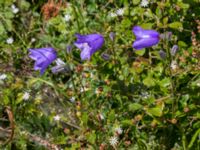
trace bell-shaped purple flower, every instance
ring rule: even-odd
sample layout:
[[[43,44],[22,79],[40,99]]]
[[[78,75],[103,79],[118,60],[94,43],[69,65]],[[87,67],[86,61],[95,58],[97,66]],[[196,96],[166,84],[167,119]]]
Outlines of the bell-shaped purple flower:
[[[140,27],[138,26],[134,26],[132,30],[136,37],[136,39],[132,46],[137,50],[139,50],[145,48],[150,47],[157,44],[159,41],[159,33],[157,31],[153,30],[147,30],[143,29]]]
[[[54,48],[49,47],[47,48],[43,48],[33,49],[29,49],[30,53],[29,57],[33,59],[34,60],[35,60],[34,70],[40,70],[40,74],[42,75],[48,66],[57,58],[57,54]]]
[[[84,35],[76,34],[77,40],[74,44],[75,46],[81,50],[81,59],[84,60],[88,59],[89,60],[94,53],[101,48],[104,43],[104,39],[102,35],[100,34],[94,34]]]

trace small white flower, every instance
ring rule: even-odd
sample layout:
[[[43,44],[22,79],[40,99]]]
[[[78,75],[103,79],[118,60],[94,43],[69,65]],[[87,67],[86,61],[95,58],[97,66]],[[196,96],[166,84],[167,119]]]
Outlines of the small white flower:
[[[176,61],[172,61],[170,66],[172,70],[174,70],[178,68],[178,65]]]
[[[148,0],[142,0],[140,5],[142,6],[140,7],[147,7],[149,3]]]
[[[7,75],[5,74],[1,74],[0,76],[0,80],[5,80],[7,77]]]
[[[15,14],[19,12],[19,8],[17,8],[14,4],[10,7],[12,8],[12,12]]]
[[[118,133],[116,134],[122,134],[123,133],[123,129],[121,127],[117,127],[113,130],[116,132]]]
[[[75,97],[71,97],[69,100],[73,103],[75,102]]]
[[[55,121],[59,121],[61,117],[58,115],[57,115],[53,117]]]
[[[37,40],[35,38],[31,38],[31,42],[33,43]]]
[[[125,9],[123,8],[121,8],[117,10],[116,13],[118,16],[123,16],[124,12]]]
[[[199,87],[200,87],[200,83],[199,81],[196,85]]]
[[[118,138],[115,136],[114,136],[110,138],[109,141],[110,145],[115,146],[116,146],[118,142]]]
[[[64,20],[67,22],[70,21],[71,17],[69,14],[67,14],[64,16]]]
[[[115,16],[116,18],[117,14],[112,12],[108,15],[110,15],[110,17],[114,18]]]
[[[7,44],[12,44],[14,41],[15,40],[11,37],[6,40]]]
[[[22,98],[25,100],[28,100],[30,96],[31,95],[27,92],[24,93]]]
[[[65,63],[59,58],[58,57],[55,61],[58,66],[65,65]]]

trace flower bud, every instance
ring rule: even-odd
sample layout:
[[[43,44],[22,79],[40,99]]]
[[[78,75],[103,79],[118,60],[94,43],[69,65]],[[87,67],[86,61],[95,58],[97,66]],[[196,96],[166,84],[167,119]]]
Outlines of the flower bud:
[[[174,56],[175,56],[179,48],[178,45],[173,45],[173,46],[170,51],[171,55]]]
[[[110,32],[109,36],[112,42],[113,40],[114,42],[115,36],[116,34],[114,32]]]

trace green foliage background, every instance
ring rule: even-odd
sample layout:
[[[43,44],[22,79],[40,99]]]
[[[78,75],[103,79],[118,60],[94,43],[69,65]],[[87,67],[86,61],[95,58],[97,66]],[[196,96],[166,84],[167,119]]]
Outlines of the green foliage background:
[[[1,148],[6,150],[13,149],[25,150],[32,149],[47,149],[54,144],[60,149],[99,149],[162,150],[166,149],[183,150],[200,150],[200,52],[199,33],[197,27],[200,14],[199,0],[152,0],[147,7],[140,7],[141,0],[80,0],[62,1],[67,3],[66,7],[61,7],[58,15],[47,20],[43,19],[41,8],[48,1],[38,0],[27,1],[23,0],[0,0],[0,74],[6,74],[7,78],[0,81],[0,128],[8,129],[10,120],[4,109],[9,108],[13,114],[14,128],[14,136],[9,143],[3,145],[7,138],[0,129],[0,140],[2,144]],[[48,46],[54,47],[60,57],[72,71],[52,75],[50,68],[54,65],[53,63],[42,77],[33,69],[34,62],[28,57],[28,48],[40,48]],[[72,45],[76,39],[74,33],[88,34],[93,33],[101,33],[105,39],[104,47],[93,55],[91,61],[80,61],[80,51],[73,46],[70,53],[66,53],[66,45]],[[135,39],[131,29],[135,24],[147,29],[153,29],[162,34],[172,32],[171,40],[161,39],[157,46],[137,51],[132,48],[132,44]],[[110,14],[121,8],[125,9],[123,16],[110,17]],[[180,47],[175,57],[170,54],[170,50],[174,44]],[[109,139],[114,136],[118,138],[118,143],[114,146],[110,145]],[[12,3],[19,7],[19,12],[14,14],[11,8]],[[110,58],[107,62],[100,56],[104,53],[109,54]],[[196,34],[197,45],[192,44],[192,32]],[[22,95],[27,91],[30,95],[29,100],[24,100]],[[114,32],[116,36],[113,42],[109,37],[109,32]],[[167,55],[165,59],[161,58],[159,54],[162,49]],[[64,14],[68,14],[72,17],[67,23],[64,19]],[[9,37],[13,37],[14,41],[11,45],[5,42]],[[120,127],[124,131],[118,135],[115,129]],[[176,69],[170,67],[172,62],[176,62]],[[59,121],[54,120],[55,115],[62,117]],[[71,101],[72,97],[76,100]]]

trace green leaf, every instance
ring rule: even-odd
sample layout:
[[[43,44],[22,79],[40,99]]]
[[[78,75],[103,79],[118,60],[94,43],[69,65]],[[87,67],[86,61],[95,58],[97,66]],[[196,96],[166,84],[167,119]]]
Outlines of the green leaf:
[[[181,22],[174,22],[167,25],[170,26],[168,27],[175,29],[183,28],[183,26]]]
[[[143,84],[149,87],[156,85],[155,84],[155,82],[153,78],[149,76],[147,77],[143,80]]]
[[[86,134],[87,138],[87,139],[90,143],[95,144],[96,138],[96,136],[95,131],[90,132],[87,136]]]
[[[140,2],[140,0],[132,0],[132,1],[134,5],[138,5]]]
[[[124,126],[129,126],[133,125],[133,124],[132,120],[127,120],[129,119],[121,121],[121,124]]]
[[[140,56],[143,56],[144,55],[146,50],[144,49],[140,50],[136,50],[135,53]]]
[[[197,137],[200,133],[200,129],[198,129],[193,136],[189,144],[188,148],[190,149],[193,145]]]
[[[151,23],[143,23],[145,24],[141,24],[141,27],[145,29],[152,29],[153,24]]]
[[[0,34],[4,34],[6,32],[4,27],[2,23],[0,21]]]
[[[111,122],[114,121],[115,117],[115,111],[113,110],[111,110],[108,116],[108,118]]]
[[[137,103],[132,103],[134,104],[130,104],[128,107],[130,111],[134,111],[139,110],[143,107],[141,104]]]
[[[81,119],[83,123],[83,125],[87,126],[88,120],[88,114],[85,112],[84,112],[81,117]]]
[[[170,78],[163,78],[165,79],[161,80],[159,84],[161,85],[159,86],[165,87],[169,86],[171,83],[170,82]]]
[[[178,46],[183,47],[187,47],[187,44],[186,43],[182,41],[178,41]]]
[[[157,107],[153,108],[148,108],[147,107],[146,112],[151,116],[161,117],[162,115],[162,107]]]

